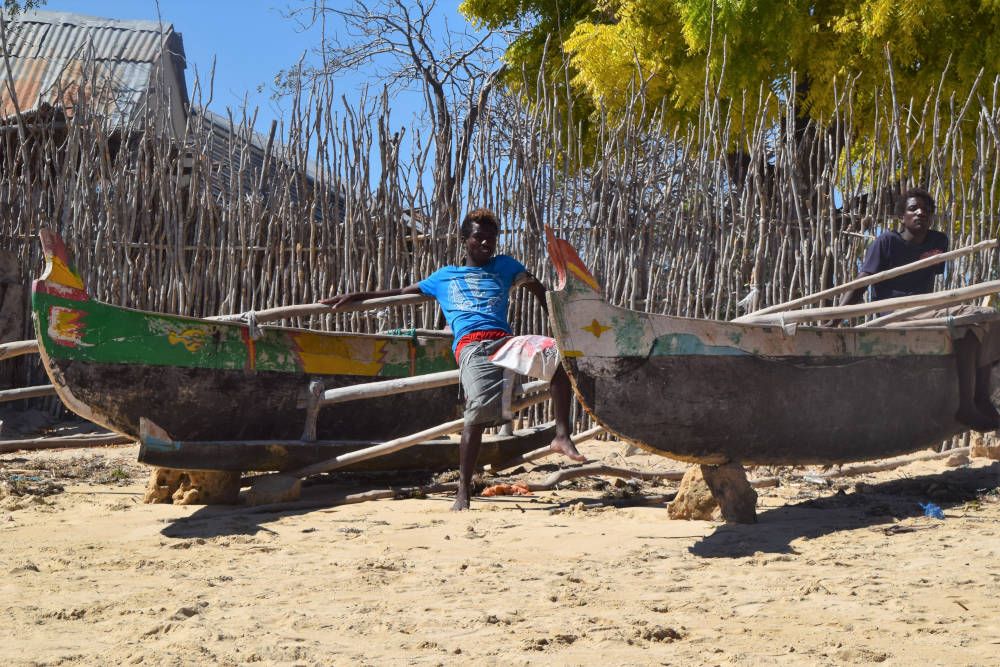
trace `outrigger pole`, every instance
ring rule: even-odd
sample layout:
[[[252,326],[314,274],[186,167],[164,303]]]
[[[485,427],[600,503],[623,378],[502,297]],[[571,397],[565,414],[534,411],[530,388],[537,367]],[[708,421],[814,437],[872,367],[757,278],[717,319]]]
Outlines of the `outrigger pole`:
[[[990,239],[975,244],[936,255],[899,267],[854,280],[844,284],[792,300],[770,306],[744,315],[731,320],[736,323],[760,323],[764,315],[790,311],[797,307],[819,301],[880,282],[959,257],[995,247],[999,244],[996,239]],[[826,315],[815,319],[826,319],[837,315]]]

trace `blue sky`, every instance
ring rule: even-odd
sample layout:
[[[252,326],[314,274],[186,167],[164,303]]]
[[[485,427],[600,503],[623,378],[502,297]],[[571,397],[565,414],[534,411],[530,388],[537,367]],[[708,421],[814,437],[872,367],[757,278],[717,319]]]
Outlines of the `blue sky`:
[[[158,3],[153,0],[48,0],[42,10],[63,11],[110,18],[156,20],[159,14],[165,23],[172,23],[176,31],[182,33],[188,64],[186,76],[190,93],[196,74],[206,83],[214,56],[216,64],[214,99],[210,108],[221,113],[227,106],[236,109],[241,107],[246,96],[250,107],[259,106],[257,129],[266,132],[271,120],[281,115],[282,107],[269,98],[275,73],[297,62],[302,55],[320,44],[319,30],[305,31],[291,19],[285,18],[291,7],[301,7],[305,2],[290,0],[162,0]],[[354,98],[369,79],[366,71],[337,81],[341,94]],[[408,124],[418,107],[403,95],[393,106],[394,123]],[[452,25],[462,25],[464,20],[454,8],[458,3],[441,0],[438,7]],[[381,86],[372,80],[372,84],[379,90]],[[264,92],[257,92],[259,86],[264,86]]]

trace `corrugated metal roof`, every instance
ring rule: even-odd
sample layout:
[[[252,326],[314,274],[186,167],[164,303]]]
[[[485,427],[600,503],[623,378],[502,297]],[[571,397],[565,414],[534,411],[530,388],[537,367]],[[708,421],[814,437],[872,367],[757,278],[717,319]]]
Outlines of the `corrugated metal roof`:
[[[116,124],[129,122],[156,72],[165,48],[182,49],[172,25],[146,21],[107,19],[60,12],[31,11],[19,14],[11,24],[10,61],[17,97],[22,112],[30,112],[45,104],[64,108],[69,115],[78,103],[82,92],[97,105],[96,111],[107,114]],[[0,86],[0,115],[8,117],[16,113],[7,86]],[[183,53],[174,53],[167,57],[179,58],[183,68]]]
[[[226,117],[203,108],[192,108],[190,114],[189,125],[191,132],[189,139],[195,152],[207,157],[210,163],[212,178],[211,184],[213,195],[220,201],[230,201],[239,193],[257,193],[266,198],[271,196],[271,179],[263,179],[263,190],[259,189],[260,175],[265,166],[265,156],[268,140],[267,136],[256,131],[248,132],[246,127],[237,119],[235,123]],[[272,147],[271,160],[268,167],[269,176],[281,182],[281,172],[286,169],[301,169],[305,176],[305,188],[309,190],[315,189],[318,178],[317,165],[310,160],[303,165],[287,148],[276,141]],[[344,221],[343,195],[337,195],[329,188],[330,209],[335,211],[339,222]],[[300,202],[299,181],[292,179],[290,197],[294,203]],[[317,208],[315,215],[319,218],[321,211]],[[334,206],[335,198],[340,202]]]

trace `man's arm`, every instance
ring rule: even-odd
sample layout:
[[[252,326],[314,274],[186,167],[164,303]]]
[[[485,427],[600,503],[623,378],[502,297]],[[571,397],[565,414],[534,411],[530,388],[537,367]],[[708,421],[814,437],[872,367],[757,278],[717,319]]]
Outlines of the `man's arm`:
[[[515,281],[514,287],[522,287],[528,290],[538,301],[547,315],[547,302],[545,296],[547,290],[543,284],[535,277],[528,273],[521,273]]]
[[[851,305],[860,302],[864,292],[868,288],[860,287],[856,289],[843,294],[838,305],[841,306]],[[860,279],[874,274],[863,271],[860,271],[855,279]]]
[[[334,310],[349,303],[363,300],[403,295],[418,294],[423,294],[417,284],[413,284],[405,287],[386,290],[374,291],[365,291],[353,292],[335,296],[327,299],[320,300],[319,303],[331,306]]]

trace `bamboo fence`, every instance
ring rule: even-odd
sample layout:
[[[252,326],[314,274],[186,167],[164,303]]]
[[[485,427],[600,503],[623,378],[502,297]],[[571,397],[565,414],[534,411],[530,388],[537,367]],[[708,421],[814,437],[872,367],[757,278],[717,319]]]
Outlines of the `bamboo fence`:
[[[724,320],[853,279],[865,248],[878,232],[889,227],[896,193],[912,185],[926,186],[938,200],[938,226],[949,233],[954,248],[995,236],[1000,202],[1000,80],[980,84],[980,94],[968,100],[941,99],[935,90],[924,100],[897,101],[889,90],[880,91],[875,118],[856,118],[851,87],[839,93],[833,114],[800,132],[781,131],[795,125],[794,95],[772,96],[785,121],[778,128],[764,117],[741,117],[739,99],[727,106],[708,86],[698,122],[668,128],[637,86],[624,113],[593,118],[596,138],[586,144],[568,104],[539,78],[531,104],[500,90],[479,116],[459,197],[461,208],[492,207],[502,220],[501,251],[513,254],[542,279],[550,279],[542,226],[550,225],[576,245],[613,302],[636,310]],[[47,224],[63,234],[93,297],[128,307],[198,316],[225,314],[310,302],[346,291],[402,287],[459,258],[458,223],[434,208],[438,158],[432,132],[396,123],[385,94],[348,106],[329,82],[320,81],[294,99],[286,119],[262,142],[252,126],[253,114],[225,114],[225,133],[204,114],[192,114],[183,137],[168,137],[155,129],[164,125],[148,115],[116,128],[82,106],[68,119],[33,122],[22,145],[13,131],[3,133],[0,191],[0,247],[20,256],[24,286],[42,270],[38,229]],[[436,309],[407,307],[368,313],[311,316],[286,323],[328,330],[372,331],[441,325]],[[946,288],[997,277],[996,250],[955,260],[943,281]],[[511,302],[512,323],[518,331],[545,332],[545,315],[522,290]],[[860,124],[873,124],[887,149],[874,151],[855,140]],[[38,366],[22,362],[25,386],[42,381]],[[23,338],[33,336],[27,317]]]

